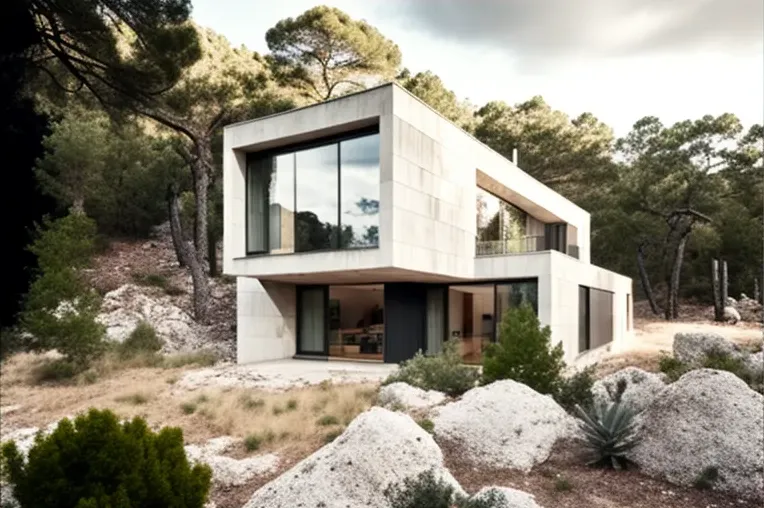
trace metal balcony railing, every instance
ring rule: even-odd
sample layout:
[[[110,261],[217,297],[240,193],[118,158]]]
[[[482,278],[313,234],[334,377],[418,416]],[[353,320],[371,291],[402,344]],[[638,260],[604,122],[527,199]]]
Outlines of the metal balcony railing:
[[[526,236],[521,238],[505,240],[491,241],[481,241],[479,239],[476,243],[476,256],[484,256],[519,253],[532,252],[545,250],[545,242],[543,234],[538,236]]]

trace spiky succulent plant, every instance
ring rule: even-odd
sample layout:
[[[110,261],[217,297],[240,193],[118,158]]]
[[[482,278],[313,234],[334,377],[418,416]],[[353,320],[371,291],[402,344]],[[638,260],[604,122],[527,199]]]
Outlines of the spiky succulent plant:
[[[617,403],[594,405],[590,411],[583,410],[580,406],[576,406],[580,427],[584,435],[583,442],[592,457],[588,464],[610,466],[616,469],[622,469],[626,467],[628,461],[626,457],[627,452],[635,446],[639,438],[636,427],[635,413],[627,404]]]

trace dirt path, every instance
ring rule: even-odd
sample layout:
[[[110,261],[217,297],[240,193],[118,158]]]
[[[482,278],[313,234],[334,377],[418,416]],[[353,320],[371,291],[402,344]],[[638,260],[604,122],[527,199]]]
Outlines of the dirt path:
[[[762,327],[754,323],[739,323],[735,325],[728,325],[711,322],[671,322],[640,319],[636,319],[635,324],[635,333],[633,339],[627,343],[626,349],[631,350],[656,352],[661,351],[671,351],[675,333],[700,332],[715,332],[732,341],[743,344],[762,339]]]

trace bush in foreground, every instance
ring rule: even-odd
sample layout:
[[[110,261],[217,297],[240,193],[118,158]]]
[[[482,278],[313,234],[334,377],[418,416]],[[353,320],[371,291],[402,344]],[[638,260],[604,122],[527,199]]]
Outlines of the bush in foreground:
[[[385,380],[383,384],[390,384],[396,382],[402,382],[426,390],[437,390],[452,396],[458,396],[474,387],[479,379],[479,369],[462,364],[462,359],[458,351],[458,345],[456,341],[449,341],[444,344],[443,351],[437,355],[427,356],[419,352],[411,359],[401,363],[400,368]]]
[[[551,331],[548,326],[542,327],[531,305],[526,304],[506,310],[502,318],[497,342],[488,345],[483,355],[483,383],[488,384],[497,380],[510,379],[522,383],[543,394],[555,394],[559,389],[565,364],[563,360],[563,351],[561,343],[551,348]]]
[[[392,508],[500,508],[502,505],[497,495],[490,494],[480,499],[469,499],[455,493],[453,486],[440,479],[436,478],[433,470],[428,470],[413,478],[404,479],[402,483],[388,487],[384,492]]]
[[[87,414],[78,416],[74,421],[63,419],[48,437],[38,437],[26,461],[13,442],[6,443],[2,449],[3,470],[21,508],[41,507],[62,508],[171,506],[181,508],[201,508],[205,503],[210,486],[211,472],[207,465],[190,466],[183,448],[183,436],[180,428],[164,428],[157,433],[150,430],[143,419],[137,418],[121,424],[113,412],[91,409]]]

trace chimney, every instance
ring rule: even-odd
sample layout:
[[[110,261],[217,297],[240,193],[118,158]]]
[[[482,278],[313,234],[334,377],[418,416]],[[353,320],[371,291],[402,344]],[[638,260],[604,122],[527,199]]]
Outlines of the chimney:
[[[513,148],[512,155],[512,162],[516,165],[518,165],[518,152],[516,148]]]

